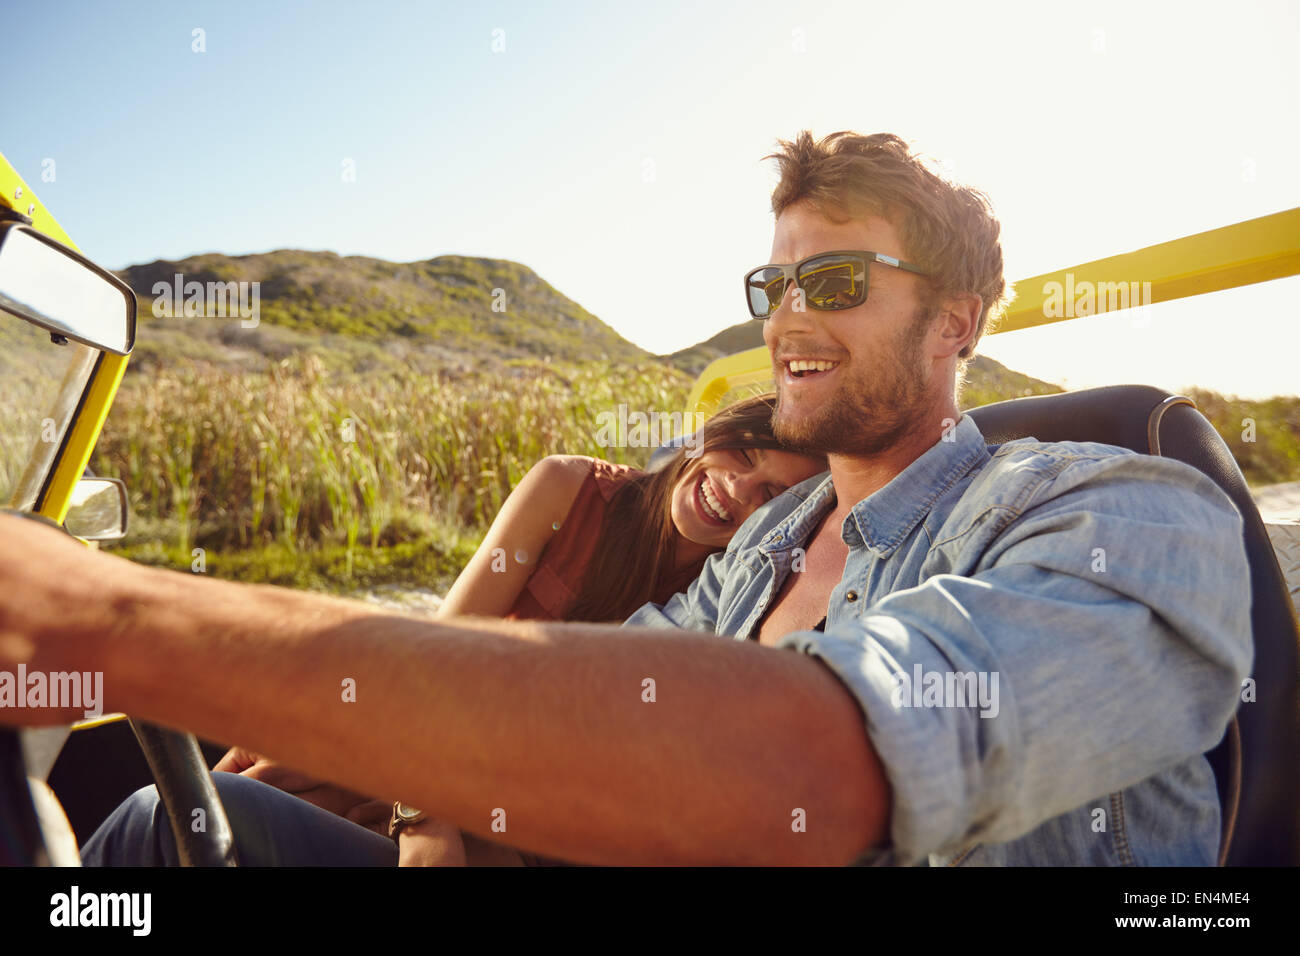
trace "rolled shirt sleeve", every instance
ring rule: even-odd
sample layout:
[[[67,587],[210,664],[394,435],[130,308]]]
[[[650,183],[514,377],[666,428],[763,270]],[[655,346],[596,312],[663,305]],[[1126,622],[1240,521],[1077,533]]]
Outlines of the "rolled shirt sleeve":
[[[973,844],[1008,842],[1094,798],[1122,789],[1215,747],[1235,709],[1242,680],[1251,667],[1250,582],[1240,516],[1223,491],[1189,465],[1144,455],[1073,463],[1014,507],[993,509],[930,552],[936,567],[961,566],[964,555],[979,554],[973,568],[924,576],[921,585],[887,595],[854,619],[833,622],[826,632],[795,632],[779,643],[823,660],[856,698],[892,787],[891,843],[874,862],[911,864]],[[955,684],[955,674],[974,674],[987,693],[964,706],[936,693],[933,675]]]

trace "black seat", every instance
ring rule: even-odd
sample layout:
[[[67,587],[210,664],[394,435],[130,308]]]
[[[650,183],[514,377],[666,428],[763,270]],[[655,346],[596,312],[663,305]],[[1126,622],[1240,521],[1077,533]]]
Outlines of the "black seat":
[[[1030,437],[1043,441],[1089,441],[1121,446],[1140,453],[1166,456],[1191,464],[1214,480],[1231,498],[1243,516],[1246,548],[1251,570],[1255,700],[1241,703],[1222,741],[1207,755],[1216,777],[1224,817],[1219,865],[1300,865],[1300,686],[1297,621],[1273,547],[1238,466],[1225,443],[1190,400],[1148,386],[1124,385],[1003,401],[967,411],[990,444]]]

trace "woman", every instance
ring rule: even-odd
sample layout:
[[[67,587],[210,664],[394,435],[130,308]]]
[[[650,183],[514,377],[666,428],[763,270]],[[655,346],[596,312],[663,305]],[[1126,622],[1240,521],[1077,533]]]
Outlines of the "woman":
[[[706,421],[692,455],[683,447],[663,468],[651,473],[583,456],[551,456],[536,464],[512,491],[479,548],[445,598],[439,615],[488,615],[521,619],[621,621],[648,601],[662,604],[697,578],[708,555],[725,548],[735,531],[755,510],[791,486],[826,469],[826,459],[783,451],[770,430],[775,397],[767,394],[729,406]]]
[[[511,493],[474,556],[447,595],[438,615],[490,615],[522,619],[622,621],[648,601],[663,604],[697,578],[708,555],[725,548],[737,529],[754,511],[793,485],[826,470],[826,458],[784,451],[770,430],[776,396],[764,395],[729,406],[704,423],[694,458],[681,448],[664,468],[650,473],[582,456],[550,456],[531,469]],[[461,834],[456,827],[431,818],[404,829],[400,842],[400,866],[525,863],[517,851]]]

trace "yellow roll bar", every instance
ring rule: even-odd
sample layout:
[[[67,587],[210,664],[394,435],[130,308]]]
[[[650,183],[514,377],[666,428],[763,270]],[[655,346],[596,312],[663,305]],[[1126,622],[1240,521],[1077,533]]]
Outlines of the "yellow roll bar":
[[[1018,330],[1083,316],[1049,315],[1048,302],[1054,284],[1078,288],[1086,282],[1095,287],[1116,283],[1149,283],[1150,302],[1129,302],[1127,307],[1166,301],[1257,283],[1300,273],[1300,207],[1135,250],[1016,282],[1016,298],[991,334]],[[1090,314],[1116,310],[1115,303],[1098,294]]]

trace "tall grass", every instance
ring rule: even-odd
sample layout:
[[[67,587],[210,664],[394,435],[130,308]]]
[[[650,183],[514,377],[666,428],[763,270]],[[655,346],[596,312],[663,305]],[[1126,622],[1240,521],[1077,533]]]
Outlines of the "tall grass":
[[[691,379],[665,367],[557,367],[536,363],[473,372],[451,369],[387,371],[381,375],[334,375],[313,357],[295,356],[256,372],[233,373],[201,364],[182,364],[144,376],[128,376],[111,411],[92,466],[100,473],[123,477],[131,491],[133,516],[144,516],[136,545],[148,539],[187,561],[192,547],[224,553],[276,546],[308,560],[310,553],[340,547],[344,554],[343,580],[352,579],[357,554],[427,538],[480,537],[515,483],[541,458],[556,453],[582,454],[642,465],[649,450],[600,447],[596,415],[625,404],[632,409],[675,411],[682,407]]]

